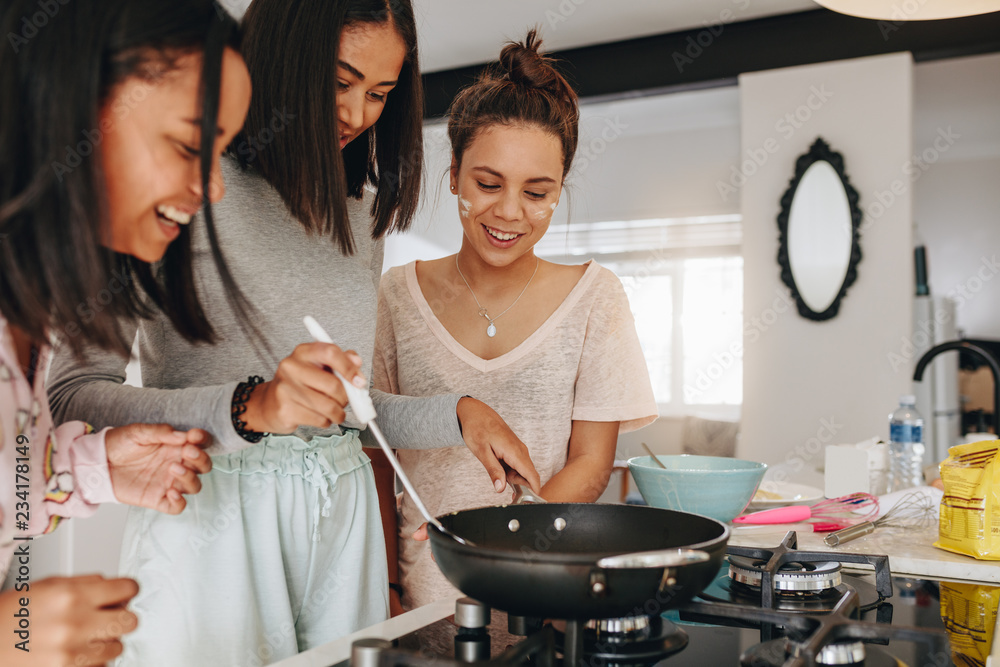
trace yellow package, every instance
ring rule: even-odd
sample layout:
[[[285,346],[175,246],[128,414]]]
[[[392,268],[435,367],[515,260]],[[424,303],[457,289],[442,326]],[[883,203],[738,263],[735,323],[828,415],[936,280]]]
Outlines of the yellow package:
[[[942,622],[949,634],[953,662],[957,665],[985,665],[990,655],[993,640],[1000,640],[992,635],[996,626],[998,603],[1000,599],[1000,587],[974,584],[944,582],[940,583],[940,609]]]
[[[985,560],[1000,560],[1000,464],[997,454],[1000,441],[993,440],[956,446],[949,449],[949,457],[940,466],[944,492],[940,508],[939,540],[933,546]]]

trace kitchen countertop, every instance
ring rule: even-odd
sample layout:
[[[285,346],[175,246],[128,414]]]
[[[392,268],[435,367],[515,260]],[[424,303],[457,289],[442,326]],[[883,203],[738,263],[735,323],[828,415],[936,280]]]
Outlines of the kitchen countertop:
[[[270,667],[328,667],[348,660],[351,655],[351,648],[354,641],[364,638],[373,638],[394,639],[447,617],[455,613],[455,602],[459,595],[434,602],[383,622],[358,631],[352,634],[275,663]]]
[[[827,546],[823,541],[827,533],[808,533],[797,531],[799,549],[867,554],[880,554],[889,556],[891,573],[895,575],[961,581],[983,582],[1000,584],[1000,561],[979,560],[933,547],[940,530],[935,520],[932,525],[923,529],[911,528],[880,527],[871,534],[851,541],[838,547]],[[793,470],[786,464],[777,464],[769,467],[764,479],[781,479],[814,486],[823,490],[823,473],[816,469]],[[775,524],[772,531],[749,532],[741,534],[741,529],[734,530],[728,543],[735,546],[772,547],[777,545],[787,531]]]
[[[925,529],[881,527],[871,534],[837,547],[829,547],[822,541],[828,533],[813,533],[797,532],[798,548],[830,552],[889,555],[891,574],[896,575],[962,581],[988,582],[1000,584],[1000,561],[987,561],[949,552],[932,546],[938,535],[938,527],[936,523]],[[774,532],[741,533],[735,529],[728,543],[735,546],[772,547],[779,543],[784,534],[779,525]]]

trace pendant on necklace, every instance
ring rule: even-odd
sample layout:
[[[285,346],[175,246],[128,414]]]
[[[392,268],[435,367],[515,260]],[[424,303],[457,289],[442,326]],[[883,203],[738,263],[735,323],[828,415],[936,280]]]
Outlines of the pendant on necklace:
[[[492,338],[496,335],[496,330],[497,332],[495,325],[491,322],[488,327],[486,331],[487,335]]]

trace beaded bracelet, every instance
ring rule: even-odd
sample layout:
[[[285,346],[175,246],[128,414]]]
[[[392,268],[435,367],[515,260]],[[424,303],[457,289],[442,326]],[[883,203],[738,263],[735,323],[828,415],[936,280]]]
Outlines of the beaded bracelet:
[[[233,395],[231,407],[231,418],[236,433],[245,440],[251,443],[258,443],[267,433],[258,432],[248,428],[246,423],[241,418],[246,410],[246,404],[257,385],[264,382],[263,377],[254,375],[249,377],[247,381],[238,384]]]

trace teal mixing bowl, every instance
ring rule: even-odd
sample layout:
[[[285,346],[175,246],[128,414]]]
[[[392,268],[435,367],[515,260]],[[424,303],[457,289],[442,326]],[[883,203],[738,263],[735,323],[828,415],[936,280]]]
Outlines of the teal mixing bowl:
[[[650,506],[699,514],[724,522],[729,522],[744,511],[757,489],[767,469],[767,464],[731,458],[689,455],[660,455],[656,457],[667,469],[660,468],[650,456],[634,457],[628,460],[629,469],[643,498]]]

